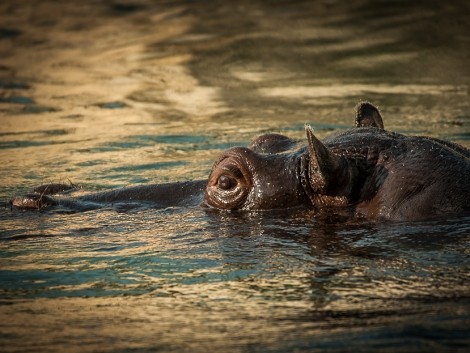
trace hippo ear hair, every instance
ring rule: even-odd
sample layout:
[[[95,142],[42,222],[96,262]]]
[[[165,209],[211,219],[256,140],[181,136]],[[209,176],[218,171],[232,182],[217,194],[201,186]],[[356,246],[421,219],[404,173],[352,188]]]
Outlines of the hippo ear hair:
[[[384,125],[382,117],[377,107],[372,104],[368,102],[360,102],[356,107],[356,116],[355,123],[356,127],[375,127],[384,130]]]
[[[342,167],[340,157],[334,154],[319,140],[315,136],[311,127],[307,125],[305,127],[308,143],[309,165],[309,180],[310,186],[315,193],[324,193],[335,183],[338,176],[342,174],[340,172]]]

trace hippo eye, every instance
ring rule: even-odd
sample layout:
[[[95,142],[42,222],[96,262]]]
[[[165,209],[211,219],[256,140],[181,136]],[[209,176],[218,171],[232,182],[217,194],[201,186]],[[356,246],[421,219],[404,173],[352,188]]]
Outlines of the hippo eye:
[[[233,210],[242,208],[247,199],[249,194],[252,189],[252,178],[249,161],[245,155],[252,152],[247,149],[239,147],[231,149],[220,158],[214,165],[208,181],[204,196],[204,204],[210,207]]]
[[[226,175],[223,175],[218,178],[217,183],[218,187],[223,190],[228,190],[232,188],[234,186],[233,183],[232,179]]]

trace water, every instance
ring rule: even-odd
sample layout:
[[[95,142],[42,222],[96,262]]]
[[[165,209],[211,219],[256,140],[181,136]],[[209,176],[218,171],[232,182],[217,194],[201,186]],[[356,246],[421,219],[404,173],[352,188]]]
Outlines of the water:
[[[410,4],[404,1],[382,1],[371,5],[364,1],[288,1],[88,1],[3,1],[0,5],[0,199],[6,200],[38,184],[71,180],[86,192],[136,184],[205,178],[219,153],[230,146],[246,145],[253,136],[270,131],[302,139],[304,123],[310,123],[320,137],[352,125],[355,103],[364,98],[380,106],[388,129],[404,133],[432,135],[470,147],[469,58],[470,9],[467,2]],[[66,351],[137,352],[337,352],[341,351],[396,352],[467,351],[470,345],[469,264],[470,217],[411,223],[386,223],[346,221],[337,217],[321,220],[299,211],[232,214],[195,208],[117,210],[110,208],[79,213],[65,213],[52,210],[25,212],[0,209],[0,352],[59,352]]]

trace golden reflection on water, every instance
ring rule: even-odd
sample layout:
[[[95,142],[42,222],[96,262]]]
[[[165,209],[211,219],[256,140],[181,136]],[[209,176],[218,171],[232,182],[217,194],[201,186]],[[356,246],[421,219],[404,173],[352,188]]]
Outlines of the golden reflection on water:
[[[296,98],[300,97],[305,98],[338,97],[343,97],[349,95],[367,94],[369,92],[389,94],[418,95],[440,95],[448,93],[455,95],[466,96],[468,92],[468,86],[464,85],[457,86],[447,85],[398,85],[376,84],[340,84],[335,85],[299,86],[286,87],[266,88],[261,91],[261,95],[272,96],[278,96],[292,98]]]
[[[228,308],[217,298],[212,298],[211,306],[203,306],[191,305],[190,294],[185,302],[177,295],[173,298],[153,297],[100,299],[94,298],[80,299],[38,300],[32,305],[18,303],[9,330],[4,333],[12,334],[26,330],[37,334],[39,327],[49,327],[47,335],[35,334],[32,338],[35,348],[50,347],[55,350],[62,348],[72,351],[83,351],[84,346],[88,350],[113,351],[125,344],[128,349],[143,348],[163,349],[167,351],[193,351],[216,350],[242,351],[247,345],[259,343],[260,333],[266,347],[277,346],[276,342],[288,338],[278,336],[278,329],[274,330],[261,326],[266,313],[258,311],[256,307],[241,307],[236,304]],[[283,334],[288,334],[301,326],[286,322],[280,322]],[[45,313],[41,318],[30,321],[28,310]],[[63,343],[61,338],[65,335],[68,337],[67,344]],[[201,301],[197,296],[193,296],[194,301]],[[210,288],[203,288],[210,295]],[[288,311],[295,312],[295,306]],[[288,312],[281,312],[281,317]],[[95,333],[90,336],[90,330]]]
[[[268,349],[280,349],[313,337],[320,341],[323,335],[346,337],[362,329],[356,324],[361,321],[354,313],[367,317],[368,326],[383,325],[399,318],[387,315],[390,308],[390,291],[379,288],[376,299],[361,300],[361,293],[340,293],[344,300],[315,310],[305,298],[289,299],[289,290],[280,291],[279,286],[290,286],[295,291],[301,291],[305,284],[294,280],[288,283],[281,281],[262,282],[251,288],[244,282],[228,282],[169,286],[162,291],[141,296],[108,297],[37,299],[33,301],[13,301],[12,305],[2,307],[2,315],[9,318],[8,326],[2,325],[2,334],[23,336],[25,331],[29,332],[28,341],[39,350],[45,349],[78,351],[89,350],[114,351],[122,348],[163,349],[167,351],[189,350],[194,351],[216,350],[236,352],[245,350],[247,346],[256,345]],[[405,301],[393,314],[414,321],[413,305]],[[9,349],[22,348],[22,342],[13,342]],[[374,296],[369,287],[364,298]],[[271,291],[277,296],[270,296]]]
[[[96,5],[71,1],[61,5],[44,1],[22,3],[4,2],[0,9],[2,27],[20,31],[17,36],[3,38],[0,47],[3,69],[0,79],[7,84],[18,82],[24,86],[3,90],[0,114],[2,141],[7,147],[0,157],[7,170],[1,184],[9,187],[70,178],[74,181],[92,183],[98,173],[105,178],[104,160],[109,168],[138,160],[145,164],[157,161],[188,160],[203,167],[165,171],[160,176],[148,172],[143,179],[159,181],[176,180],[205,177],[219,151],[186,151],[164,148],[158,144],[128,148],[114,148],[116,142],[131,143],[135,135],[205,135],[214,141],[224,140],[233,144],[246,143],[252,136],[265,131],[283,131],[295,137],[302,137],[302,129],[290,131],[291,126],[310,122],[331,123],[338,126],[352,126],[354,106],[359,99],[371,99],[381,107],[390,129],[449,137],[468,146],[468,86],[462,83],[468,74],[462,65],[445,66],[447,76],[435,70],[436,62],[423,62],[423,57],[458,63],[464,55],[458,45],[467,38],[451,24],[447,29],[456,42],[446,42],[442,50],[427,56],[428,49],[420,37],[419,21],[433,21],[433,12],[428,9],[420,14],[407,12],[399,16],[393,12],[381,18],[382,30],[376,22],[364,23],[365,28],[356,27],[354,8],[344,5],[344,11],[330,11],[328,6],[320,4],[296,4],[283,15],[279,8],[247,3],[236,9],[222,3],[210,9],[226,17],[217,17],[202,12],[206,5],[174,4],[142,1],[127,13],[113,13],[111,3]],[[410,32],[417,35],[415,42],[403,42],[408,27],[393,26],[397,23],[408,23]],[[8,101],[16,96],[34,100],[34,104],[20,104]],[[242,9],[246,16],[243,21],[232,17]],[[117,185],[126,185],[124,177],[107,183]],[[378,31],[365,31],[369,25],[379,27]],[[441,11],[453,13],[454,7],[449,7]],[[374,13],[366,7],[363,14]],[[283,22],[296,24],[284,27]]]
[[[406,247],[389,254],[386,247],[398,247],[386,234],[394,231],[394,227],[381,233],[374,225],[366,232],[357,225],[325,227],[314,223],[306,227],[295,223],[301,219],[289,218],[282,220],[258,214],[248,215],[243,220],[234,215],[209,216],[200,210],[174,212],[146,210],[133,213],[117,213],[111,209],[80,214],[44,214],[17,226],[33,232],[30,237],[0,244],[0,250],[4,255],[6,247],[13,256],[0,258],[1,271],[18,277],[15,284],[2,289],[1,316],[5,318],[0,325],[3,337],[23,337],[6,341],[10,350],[22,350],[26,347],[41,350],[58,351],[66,348],[71,351],[95,350],[104,351],[139,348],[146,350],[160,349],[172,352],[217,350],[235,352],[244,351],[251,345],[266,349],[278,349],[326,340],[327,344],[371,328],[403,325],[403,320],[422,326],[422,315],[456,315],[466,307],[458,301],[467,291],[465,267],[453,268],[448,264],[438,269],[426,264],[428,254],[421,248],[424,258],[405,255]],[[443,254],[448,255],[463,245],[443,239]],[[43,223],[43,236],[33,235]],[[427,240],[431,249],[440,245]]]

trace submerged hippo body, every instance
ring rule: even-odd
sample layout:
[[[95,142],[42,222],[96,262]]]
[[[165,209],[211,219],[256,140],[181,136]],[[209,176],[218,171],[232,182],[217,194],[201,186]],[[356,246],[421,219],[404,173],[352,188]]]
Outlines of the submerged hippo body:
[[[225,151],[214,165],[208,180],[143,186],[83,196],[75,199],[54,199],[38,193],[13,200],[13,206],[27,208],[39,200],[41,205],[53,205],[59,203],[72,207],[87,205],[91,208],[110,203],[148,202],[161,207],[201,204],[213,208],[232,210],[259,210],[295,207],[304,207],[320,212],[344,212],[371,219],[416,220],[448,214],[455,214],[470,211],[470,151],[458,145],[432,138],[402,135],[384,130],[382,117],[377,109],[369,103],[360,103],[357,108],[356,127],[319,141],[310,127],[306,127],[307,143],[294,140],[282,135],[270,134],[259,136],[247,147],[236,147]]]

